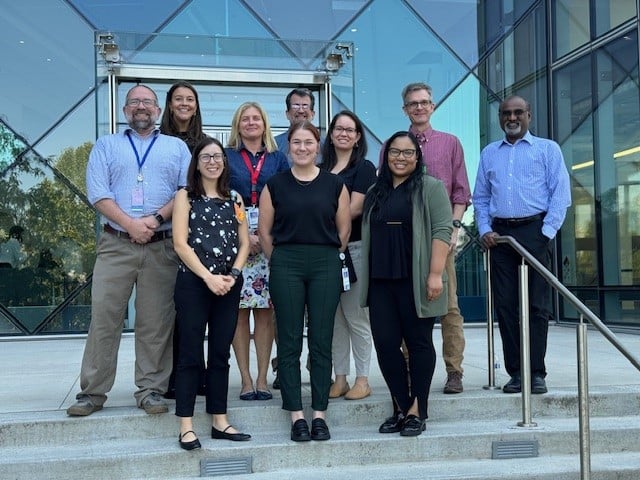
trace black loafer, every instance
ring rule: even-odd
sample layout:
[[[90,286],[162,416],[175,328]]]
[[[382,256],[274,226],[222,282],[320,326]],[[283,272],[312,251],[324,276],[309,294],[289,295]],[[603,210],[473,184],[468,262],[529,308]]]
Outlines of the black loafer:
[[[546,384],[545,379],[540,375],[533,375],[531,385],[531,390],[532,394],[542,394],[547,393],[548,390]]]
[[[405,420],[400,431],[400,436],[417,436],[421,434],[426,428],[425,420],[421,420],[421,419],[414,415],[407,415]]]
[[[322,441],[329,440],[331,437],[328,427],[324,419],[320,418],[312,419],[311,439],[317,441]]]
[[[251,435],[243,433],[228,433],[227,430],[233,426],[229,425],[222,431],[218,430],[212,426],[212,430],[211,433],[212,439],[221,439],[235,441],[247,441],[251,439]]]
[[[404,416],[401,411],[396,411],[393,416],[389,417],[380,425],[379,429],[379,433],[385,434],[390,433],[396,433],[401,431],[404,420]]]
[[[179,444],[181,448],[188,451],[201,448],[201,445],[198,438],[195,438],[195,440],[183,442],[182,438],[189,433],[193,433],[195,435],[195,431],[189,430],[191,431],[188,431],[183,434],[179,434]]]
[[[511,379],[503,386],[503,393],[521,393],[521,374],[517,373],[512,375]]]
[[[291,440],[298,442],[310,441],[311,437],[308,425],[305,419],[299,419],[292,425],[291,430]]]

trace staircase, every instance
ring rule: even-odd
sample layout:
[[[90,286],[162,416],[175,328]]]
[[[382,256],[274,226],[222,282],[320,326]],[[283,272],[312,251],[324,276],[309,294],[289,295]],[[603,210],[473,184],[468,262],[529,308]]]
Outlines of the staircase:
[[[107,408],[86,418],[70,418],[61,410],[0,414],[0,479],[172,479],[200,477],[202,467],[209,478],[302,480],[363,479],[514,479],[559,480],[580,478],[577,390],[551,388],[549,394],[532,397],[533,420],[538,426],[530,428],[517,427],[521,415],[521,397],[470,386],[462,395],[445,395],[432,388],[427,429],[419,438],[405,438],[395,434],[380,435],[377,427],[390,413],[390,399],[382,390],[362,401],[331,400],[327,416],[333,439],[326,442],[295,443],[289,440],[288,413],[281,410],[279,395],[267,402],[230,401],[229,418],[239,429],[253,435],[251,442],[233,442],[210,439],[210,419],[200,412],[193,421],[204,448],[189,453],[178,448],[178,420],[171,414],[151,416],[136,408],[124,407]],[[600,480],[640,480],[640,385],[592,387],[590,391],[592,478]],[[197,413],[204,410],[203,400],[198,396]]]

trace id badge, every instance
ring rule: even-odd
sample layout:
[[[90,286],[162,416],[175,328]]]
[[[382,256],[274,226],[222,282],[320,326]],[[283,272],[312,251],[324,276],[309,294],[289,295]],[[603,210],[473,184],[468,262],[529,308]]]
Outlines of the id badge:
[[[259,209],[256,207],[249,207],[247,210],[248,217],[249,221],[248,226],[249,224],[249,228],[252,232],[257,230],[258,226]]]
[[[143,212],[144,206],[144,200],[143,189],[141,185],[134,187],[131,193],[131,208],[132,212]]]
[[[341,269],[343,288],[344,291],[348,291],[350,290],[350,286],[349,271],[347,267],[343,266]]]

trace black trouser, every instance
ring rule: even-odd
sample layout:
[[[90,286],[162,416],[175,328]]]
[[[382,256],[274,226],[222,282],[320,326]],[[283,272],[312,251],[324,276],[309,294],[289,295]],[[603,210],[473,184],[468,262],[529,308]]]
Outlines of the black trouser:
[[[491,249],[491,277],[495,311],[502,339],[505,367],[509,376],[520,372],[520,354],[519,267],[522,263],[522,258],[509,244],[501,244]],[[543,278],[533,268],[529,266],[529,309],[531,373],[546,376],[545,359],[547,344],[548,325],[551,317],[551,288]],[[499,224],[494,222],[492,229],[502,236],[510,235],[526,248],[544,267],[551,268],[551,241],[540,232],[544,220],[540,219],[525,224],[517,225]]]
[[[417,398],[420,419],[428,418],[428,397],[436,363],[436,354],[431,334],[437,317],[419,318],[416,313],[411,278],[397,280],[381,280],[371,279],[368,293],[371,328],[379,365],[396,407],[406,414]],[[409,356],[408,365],[401,350],[401,344],[404,339]],[[409,387],[409,377],[411,382]]]
[[[284,245],[275,247],[271,258],[270,275],[270,291],[276,314],[278,346],[278,370],[284,409],[290,411],[302,411],[301,388],[300,357],[302,352],[305,304],[308,312],[308,343],[310,363],[310,376],[312,400],[312,410],[323,411],[327,409],[332,367],[331,351],[335,314],[341,290],[340,263],[337,247],[317,245]]]
[[[200,373],[203,367],[202,350],[206,326],[209,330],[206,381],[206,411],[210,414],[224,414],[227,410],[227,400],[229,377],[229,362],[231,345],[236,329],[239,306],[240,293],[243,282],[241,275],[228,294],[220,296],[214,294],[199,277],[190,272],[178,272],[175,290],[175,302],[177,313],[176,325],[179,333],[179,355],[176,372],[176,415],[182,417],[193,417],[195,400],[200,381]]]

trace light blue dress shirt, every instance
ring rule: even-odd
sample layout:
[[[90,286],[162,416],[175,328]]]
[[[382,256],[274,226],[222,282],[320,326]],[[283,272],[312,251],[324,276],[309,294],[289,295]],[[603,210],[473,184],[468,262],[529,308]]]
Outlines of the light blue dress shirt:
[[[523,218],[546,212],[542,229],[542,233],[550,239],[554,238],[564,221],[567,209],[571,204],[570,179],[559,145],[551,140],[534,136],[528,131],[523,138],[511,144],[504,139],[490,144],[482,150],[473,197],[476,221],[480,237],[492,230],[492,219],[497,218]]]
[[[155,213],[173,198],[176,191],[187,183],[187,172],[191,157],[188,147],[183,141],[176,137],[160,134],[158,130],[152,135],[142,138],[134,131],[129,129],[124,132],[103,136],[97,140],[90,154],[86,174],[88,198],[93,205],[104,199],[112,199],[130,217],[137,218]],[[139,172],[142,176],[143,202],[142,212],[132,210],[132,192],[139,186],[138,177]],[[141,161],[155,134],[157,139],[151,148],[140,171],[134,150],[125,133],[130,132],[131,138]],[[170,229],[172,225],[168,222],[158,230]],[[121,226],[108,222],[116,229],[123,230]]]

